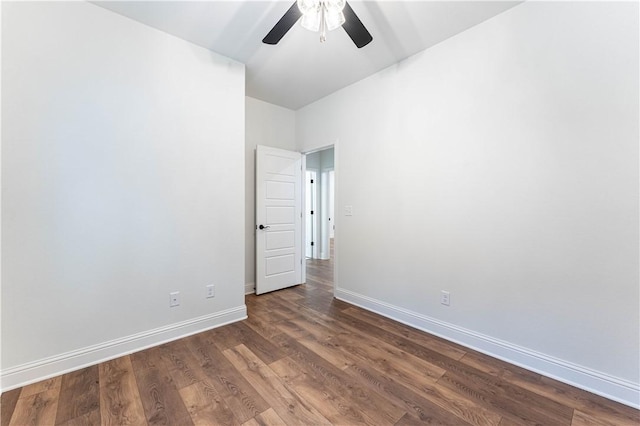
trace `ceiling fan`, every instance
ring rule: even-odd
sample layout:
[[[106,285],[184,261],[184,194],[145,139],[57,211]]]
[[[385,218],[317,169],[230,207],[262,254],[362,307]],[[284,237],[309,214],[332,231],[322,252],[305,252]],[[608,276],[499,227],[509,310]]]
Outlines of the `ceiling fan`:
[[[266,44],[276,45],[300,18],[303,27],[312,31],[320,31],[320,42],[326,41],[326,32],[342,26],[357,47],[361,48],[372,41],[372,37],[346,0],[297,0],[280,19],[262,41]]]

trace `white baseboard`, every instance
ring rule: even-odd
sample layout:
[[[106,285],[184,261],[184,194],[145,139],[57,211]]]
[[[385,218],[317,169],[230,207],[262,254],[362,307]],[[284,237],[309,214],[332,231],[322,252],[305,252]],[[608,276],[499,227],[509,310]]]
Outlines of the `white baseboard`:
[[[504,341],[488,336],[371,298],[344,289],[336,288],[334,293],[336,298],[374,312],[413,327],[499,359],[587,391],[638,409],[640,405],[640,384],[618,378]]]
[[[245,295],[255,293],[255,283],[251,282],[252,283],[245,283]]]
[[[23,386],[126,355],[151,347],[248,318],[245,304],[231,309],[177,323],[76,350],[3,370],[0,373],[0,388],[2,392]]]

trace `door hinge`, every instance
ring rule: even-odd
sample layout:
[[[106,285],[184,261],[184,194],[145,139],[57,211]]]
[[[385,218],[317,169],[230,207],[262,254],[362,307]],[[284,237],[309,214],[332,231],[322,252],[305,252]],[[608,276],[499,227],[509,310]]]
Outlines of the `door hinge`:
[[[311,242],[310,245],[313,246],[314,246],[314,242]]]
[[[312,216],[314,213],[314,212],[312,209],[310,213]]]

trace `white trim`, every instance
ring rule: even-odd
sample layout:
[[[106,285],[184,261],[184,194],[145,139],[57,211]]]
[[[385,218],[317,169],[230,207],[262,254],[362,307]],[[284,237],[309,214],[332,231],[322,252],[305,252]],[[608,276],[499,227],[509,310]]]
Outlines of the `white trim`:
[[[245,283],[245,295],[252,294],[256,293],[255,292],[255,283],[253,282],[249,282],[251,283]]]
[[[336,288],[334,293],[336,298],[374,312],[405,324],[496,358],[587,391],[635,408],[640,408],[640,384],[622,379],[600,372],[523,347],[408,310],[347,290]]]
[[[238,307],[173,324],[87,347],[6,369],[0,372],[1,391],[3,392],[93,365],[113,359],[168,342],[242,320],[247,318],[246,304]]]
[[[301,283],[306,283],[306,248],[305,250],[306,242],[306,220],[305,216],[306,204],[306,154],[301,152],[301,179],[300,186],[301,208],[300,214],[301,218],[301,233],[298,240],[299,248],[301,252]]]

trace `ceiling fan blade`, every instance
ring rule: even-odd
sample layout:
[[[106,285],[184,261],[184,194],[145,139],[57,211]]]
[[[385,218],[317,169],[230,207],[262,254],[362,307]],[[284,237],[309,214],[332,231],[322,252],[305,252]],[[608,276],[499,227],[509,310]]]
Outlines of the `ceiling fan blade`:
[[[263,39],[263,43],[273,45],[277,44],[298,20],[302,15],[295,1],[292,6],[286,12]]]
[[[372,41],[372,37],[348,3],[346,3],[343,12],[346,20],[342,26],[352,40],[358,48],[362,48]]]

